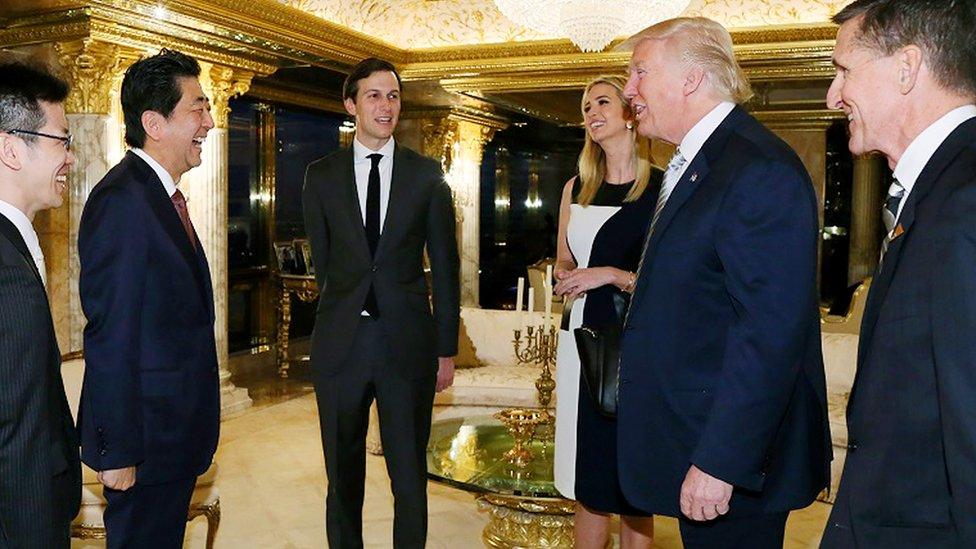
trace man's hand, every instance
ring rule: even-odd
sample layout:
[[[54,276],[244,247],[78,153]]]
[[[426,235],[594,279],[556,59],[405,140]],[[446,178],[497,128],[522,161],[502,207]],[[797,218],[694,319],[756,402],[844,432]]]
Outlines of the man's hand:
[[[127,468],[99,471],[97,474],[97,478],[104,486],[114,490],[125,491],[134,485],[136,481],[136,466],[126,467]]]
[[[733,489],[732,485],[709,475],[692,464],[682,485],[680,495],[680,506],[682,513],[692,520],[701,521],[713,520],[721,515],[725,515],[729,510],[729,503]]]
[[[454,381],[454,371],[455,373],[454,357],[438,357],[438,369],[435,390],[438,393],[452,386]]]

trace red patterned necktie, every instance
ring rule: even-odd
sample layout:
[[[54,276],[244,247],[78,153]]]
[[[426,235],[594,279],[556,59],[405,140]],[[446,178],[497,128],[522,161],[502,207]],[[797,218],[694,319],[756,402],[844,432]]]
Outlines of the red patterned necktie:
[[[179,215],[183,226],[194,249],[197,247],[197,243],[193,226],[188,211],[185,198],[181,191],[177,189],[171,198],[172,201]]]

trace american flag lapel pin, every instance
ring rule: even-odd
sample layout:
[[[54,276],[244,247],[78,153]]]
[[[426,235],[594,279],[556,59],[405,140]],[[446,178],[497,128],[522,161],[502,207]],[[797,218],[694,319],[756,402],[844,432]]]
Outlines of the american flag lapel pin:
[[[698,178],[698,173],[696,172],[691,175],[690,180],[692,182],[696,182]]]
[[[895,228],[893,231],[892,237],[891,241],[899,237],[903,234],[904,234],[905,230],[902,224],[899,223]]]

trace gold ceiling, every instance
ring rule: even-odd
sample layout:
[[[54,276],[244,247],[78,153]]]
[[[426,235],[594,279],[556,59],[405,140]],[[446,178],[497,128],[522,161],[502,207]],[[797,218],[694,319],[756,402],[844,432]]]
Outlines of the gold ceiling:
[[[376,38],[396,47],[409,50],[479,44],[528,41],[555,38],[521,28],[513,24],[498,11],[492,0],[277,0],[282,3],[302,10],[329,21]],[[705,16],[716,20],[733,29],[818,23],[824,23],[851,0],[693,0],[684,14]]]

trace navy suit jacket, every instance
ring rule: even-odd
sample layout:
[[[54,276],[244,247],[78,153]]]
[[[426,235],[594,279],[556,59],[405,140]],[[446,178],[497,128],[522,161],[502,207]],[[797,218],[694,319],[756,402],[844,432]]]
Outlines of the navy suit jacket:
[[[818,227],[817,199],[808,174],[793,150],[737,106],[710,136],[677,183],[650,238],[622,342],[618,416],[618,463],[621,489],[631,504],[648,512],[678,516],[680,487],[691,464],[735,486],[730,513],[737,515],[782,511],[807,506],[828,483],[830,451],[816,281]]]
[[[131,152],[96,185],[86,203],[82,217],[78,243],[81,267],[79,286],[82,306],[88,320],[83,337],[86,365],[79,415],[83,461],[95,471],[137,465],[137,483],[152,484],[193,477],[207,470],[216,448],[219,428],[219,384],[214,329],[214,304],[208,264],[201,248],[192,246],[175,208],[157,175],[144,161]]]
[[[838,496],[823,542],[825,547],[862,546],[867,547],[976,547],[976,119],[970,119],[951,133],[922,170],[899,216],[899,236],[893,239],[869,291],[860,333],[857,371],[847,410],[849,447]]]

